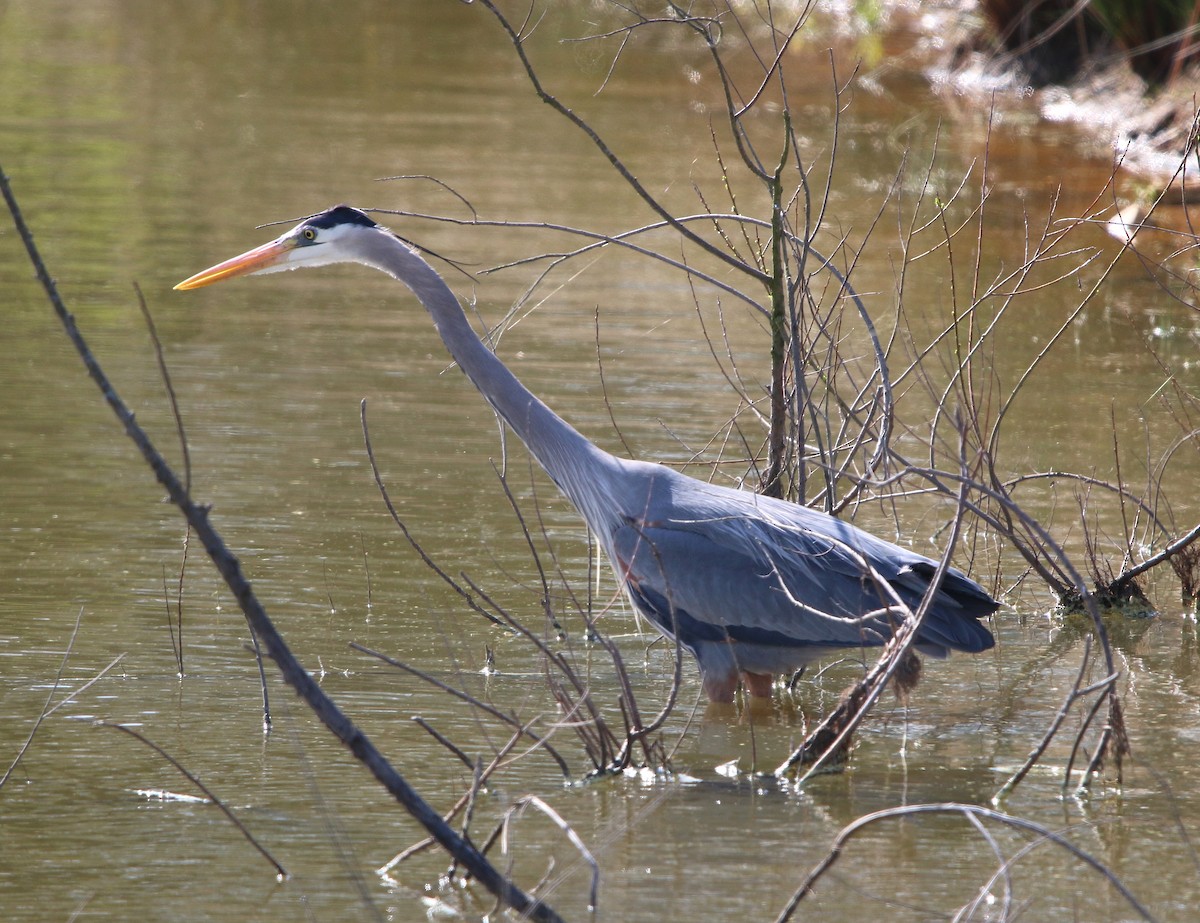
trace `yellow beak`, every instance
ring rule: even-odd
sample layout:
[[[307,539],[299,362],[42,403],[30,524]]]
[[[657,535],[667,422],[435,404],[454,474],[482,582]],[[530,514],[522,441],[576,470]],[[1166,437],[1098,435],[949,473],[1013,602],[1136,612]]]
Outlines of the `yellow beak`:
[[[261,271],[277,266],[286,260],[287,256],[296,246],[296,242],[289,238],[275,240],[215,265],[196,274],[174,286],[174,290],[189,290],[209,285],[226,279]]]

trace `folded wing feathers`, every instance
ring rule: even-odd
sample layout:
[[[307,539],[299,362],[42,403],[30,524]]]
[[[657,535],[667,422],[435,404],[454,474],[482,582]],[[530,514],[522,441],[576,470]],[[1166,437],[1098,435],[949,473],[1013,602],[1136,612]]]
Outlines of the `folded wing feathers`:
[[[727,632],[731,638],[743,633],[799,645],[880,643],[920,602],[936,571],[935,561],[880,540],[847,523],[801,507],[753,497],[753,510],[730,509],[727,516],[690,520],[677,517],[643,523],[630,519],[613,531],[614,548],[634,587],[641,587],[642,606],[686,613],[689,620]],[[993,646],[992,634],[978,621],[999,606],[980,586],[956,570],[948,569],[917,640],[924,647],[979,651]]]

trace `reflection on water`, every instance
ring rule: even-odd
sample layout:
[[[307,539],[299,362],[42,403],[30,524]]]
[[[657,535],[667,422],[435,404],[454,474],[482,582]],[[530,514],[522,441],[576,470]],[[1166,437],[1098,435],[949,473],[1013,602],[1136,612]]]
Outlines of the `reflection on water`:
[[[530,719],[550,708],[539,663],[471,612],[415,556],[384,512],[365,460],[357,404],[365,396],[383,474],[412,534],[454,575],[463,570],[532,623],[541,616],[537,575],[489,463],[503,452],[490,411],[449,363],[425,315],[385,278],[350,267],[174,295],[169,287],[198,268],[265,239],[254,224],[313,212],[336,201],[466,215],[462,205],[432,183],[376,183],[377,176],[431,173],[456,188],[486,217],[536,218],[611,230],[650,221],[593,150],[533,98],[496,26],[474,6],[454,4],[63,3],[28,0],[0,6],[3,159],[46,256],[96,353],[160,445],[173,452],[175,431],[129,282],[138,279],[155,314],[187,428],[196,486],[288,639],[327,689],[441,811],[470,785],[470,772],[411,721],[416,714],[485,760],[505,739],[456,703],[347,649],[352,640],[429,669]],[[184,597],[185,678],[178,679],[166,622],[183,556],[183,531],[63,343],[11,230],[0,230],[0,282],[7,294],[0,410],[0,761],[6,767],[44,705],[69,642],[60,690],[77,688],[120,654],[119,668],[48,719],[0,797],[0,904],[9,920],[60,920],[72,915],[216,920],[371,917],[368,901],[396,921],[420,918],[446,860],[424,852],[383,881],[372,872],[419,833],[280,688],[275,733],[263,740],[244,622],[194,546],[188,551]],[[772,919],[840,826],[873,809],[927,801],[986,802],[1046,728],[1077,671],[1082,641],[1031,603],[998,619],[996,652],[930,665],[911,704],[882,703],[846,773],[818,779],[801,794],[721,777],[713,768],[735,760],[743,771],[775,766],[849,681],[853,667],[836,668],[757,724],[674,716],[675,765],[701,782],[616,779],[566,789],[552,760],[530,755],[482,797],[483,826],[526,791],[549,799],[602,861],[601,919]],[[532,388],[609,450],[624,451],[612,423],[639,456],[680,462],[732,412],[686,285],[644,263],[607,254],[556,286],[504,336],[500,352]],[[1174,824],[1194,817],[1200,724],[1195,627],[1175,614],[1167,586],[1164,618],[1139,625],[1118,646],[1134,753],[1124,790],[1083,805],[1059,802],[1059,750],[1003,807],[1054,828],[1077,824],[1076,842],[1113,868],[1164,919],[1188,919],[1197,876]],[[1014,411],[1006,464],[1014,470],[1111,468],[1111,419],[1127,421],[1131,447],[1164,371],[1141,347],[1141,330],[1191,329],[1192,319],[1124,261]],[[717,181],[704,110],[719,103],[699,52],[666,45],[624,56],[606,87],[607,51],[552,41],[588,29],[570,9],[543,21],[536,46],[559,91],[605,131],[648,186],[685,211],[697,208],[689,183]],[[865,900],[897,919],[928,919],[969,900],[997,862],[988,845],[960,819],[901,821],[865,832],[806,913],[823,920],[860,918]],[[847,113],[830,210],[840,233],[861,239],[907,146],[927,159],[941,110],[917,81],[857,95]],[[1025,209],[1039,209],[1064,180],[1060,214],[1082,214],[1108,174],[1106,164],[1079,162],[1070,137],[1052,129],[992,136],[988,274],[1020,260]],[[1129,908],[1061,854],[1043,849],[1017,876],[1032,918],[1122,919]],[[521,881],[537,881],[555,855],[553,902],[571,919],[583,918],[588,871],[549,822],[526,814],[509,843]],[[396,219],[395,227],[473,271],[563,243],[542,235]],[[144,747],[90,719],[132,722],[215,788],[295,877],[281,885],[230,825],[206,804],[144,797],[144,789],[192,794],[185,780]],[[1013,379],[1067,315],[1062,295],[1050,289],[1013,307],[997,371]],[[794,101],[814,163],[828,146],[829,92],[824,49],[797,49]],[[587,595],[589,551],[580,521],[544,480],[534,480],[546,527],[576,594]],[[638,687],[652,706],[670,681],[670,653],[624,626],[616,630]],[[944,124],[937,182],[951,188],[983,149],[984,122],[967,117]],[[506,273],[450,278],[492,324],[522,295],[530,277]],[[934,329],[950,317],[946,278],[934,270],[906,287],[906,304]],[[758,320],[726,305],[726,332],[744,375],[762,377]],[[855,276],[864,293],[894,292],[894,262],[878,230]],[[1075,497],[1020,497],[1078,543]],[[512,452],[509,478],[528,505],[530,478],[523,454]],[[1189,338],[1159,341],[1163,362],[1178,365]],[[608,702],[616,686],[598,659],[591,681]],[[1195,479],[1194,462],[1175,460],[1172,476]],[[871,293],[870,308],[888,317],[890,297]],[[600,397],[599,351],[613,419]],[[489,646],[500,673],[480,675]],[[1009,856],[1024,841],[997,833]],[[588,769],[565,741],[576,776]],[[1089,246],[1114,247],[1099,228]],[[684,702],[697,691],[690,664]]]

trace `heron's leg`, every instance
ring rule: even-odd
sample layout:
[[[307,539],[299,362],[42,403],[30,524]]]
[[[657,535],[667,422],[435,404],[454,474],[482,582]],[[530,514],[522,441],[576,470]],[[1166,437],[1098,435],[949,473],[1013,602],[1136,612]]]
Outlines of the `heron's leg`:
[[[728,704],[733,702],[738,683],[738,675],[736,671],[709,670],[703,672],[703,688],[710,702]]]
[[[745,690],[751,697],[760,698],[771,698],[775,678],[770,674],[743,672],[741,676]]]

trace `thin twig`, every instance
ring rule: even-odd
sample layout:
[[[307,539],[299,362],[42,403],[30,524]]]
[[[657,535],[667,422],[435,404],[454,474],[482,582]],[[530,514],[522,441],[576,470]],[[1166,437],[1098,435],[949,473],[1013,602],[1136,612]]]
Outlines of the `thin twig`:
[[[1087,634],[1084,639],[1084,650],[1077,676],[1072,687],[1040,742],[1030,753],[1025,762],[1003,785],[991,800],[992,805],[997,805],[1018,785],[1041,758],[1069,713],[1070,709],[1078,698],[1085,693],[1080,688],[1090,663],[1092,636]],[[1108,678],[1102,685],[1115,680],[1114,676]]]
[[[480,774],[480,785],[484,784],[504,763],[509,754],[523,736],[523,730],[517,730],[503,746],[496,752],[488,766]],[[410,857],[435,845],[437,841],[429,837],[403,850],[377,870],[379,875],[387,875],[398,865]],[[468,804],[473,795],[469,790],[443,817],[448,822],[454,819]]]
[[[8,768],[0,779],[0,789],[5,784],[30,747],[34,738],[45,719],[52,711],[50,704],[60,685],[63,673],[69,660],[79,630],[84,610],[81,606],[78,613],[51,688],[48,693],[45,702],[26,739],[16,754]],[[72,697],[68,695],[67,700]]]
[[[463,763],[468,768],[474,770],[476,764],[467,754],[420,716],[414,716],[412,720]]]
[[[512,818],[520,816],[526,806],[535,807],[553,822],[565,835],[591,869],[592,873],[588,910],[593,913],[597,909],[600,872],[596,859],[572,827],[546,802],[534,795],[525,795],[506,814],[504,825],[506,839],[508,835],[508,828]],[[507,842],[504,848],[507,852]]]
[[[589,124],[544,88],[535,69],[526,54],[523,37],[512,25],[491,0],[478,1],[493,14],[509,38],[532,86],[540,99],[582,131],[645,204],[664,221],[687,240],[737,271],[742,272],[762,283],[769,283],[769,278],[755,267],[733,258],[727,253],[696,234],[680,221],[653,196],[648,191]]]
[[[180,408],[160,339],[151,313],[139,284],[135,281],[133,286],[142,315],[151,339],[159,371],[166,391],[179,440],[184,471],[184,490],[191,493],[192,475],[189,445]]]
[[[515,718],[467,693],[448,684],[424,671],[352,641],[349,646],[353,649],[412,675],[442,690],[520,731],[545,750],[555,761],[566,778],[571,777],[568,765],[561,755],[542,737],[536,734]]]
[[[111,728],[128,734],[151,749],[167,761],[198,788],[234,825],[254,848],[273,865],[280,879],[286,879],[290,877],[289,873],[251,833],[240,820],[211,789],[163,748],[130,726],[101,720],[93,722],[95,726]]]
[[[363,398],[360,402],[360,418],[365,446],[374,479],[387,509],[394,522],[410,545],[417,552],[424,564],[438,576],[465,601],[470,608],[494,624],[507,627],[502,619],[482,608],[467,591],[434,561],[412,535],[393,504],[376,460],[367,422],[367,401]]]

